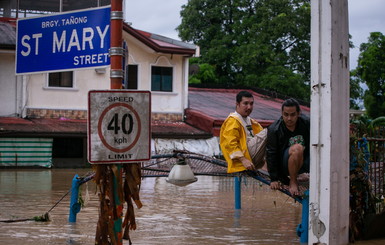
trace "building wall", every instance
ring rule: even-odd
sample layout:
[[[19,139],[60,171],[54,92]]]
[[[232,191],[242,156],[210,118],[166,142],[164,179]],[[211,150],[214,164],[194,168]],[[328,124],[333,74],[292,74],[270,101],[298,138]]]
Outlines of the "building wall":
[[[1,103],[0,110],[0,116],[17,116],[20,112],[19,103],[18,98],[21,91],[21,84],[20,79],[17,78],[15,74],[15,58],[14,53],[9,51],[3,52],[0,51],[0,105]]]
[[[138,64],[138,90],[151,90],[151,66],[164,66],[173,67],[173,92],[152,92],[152,113],[177,113],[182,115],[185,107],[188,107],[183,102],[183,95],[184,97],[183,89],[186,83],[184,76],[184,58],[180,55],[162,54],[156,53],[143,44],[133,39],[127,34],[123,36],[127,40],[132,40],[132,41],[128,43],[129,57],[129,64]]]
[[[52,88],[48,87],[48,73],[43,73],[26,75],[26,87],[28,99],[27,107],[30,109],[55,109],[78,110],[86,110],[88,101],[87,102],[88,90],[100,89],[102,90],[109,89],[110,84],[108,75],[109,75],[108,68],[105,74],[99,74],[95,72],[95,69],[88,69],[86,70],[79,70],[74,72],[75,79],[74,80],[74,88]]]
[[[38,118],[54,118],[63,117],[79,119],[85,119],[87,115],[88,101],[88,90],[108,90],[110,87],[109,68],[106,68],[104,73],[100,73],[93,69],[87,69],[74,71],[74,88],[52,88],[48,87],[48,73],[40,73],[15,76],[15,50],[0,50],[0,101],[1,105],[0,110],[0,116],[14,116]],[[129,64],[138,64],[138,90],[151,90],[151,66],[164,66],[173,67],[173,92],[152,92],[151,105],[153,120],[164,120],[179,121],[183,119],[184,108],[187,108],[187,92],[188,83],[186,74],[188,63],[188,57],[177,55],[157,53],[125,32],[122,37],[127,40],[129,53]]]

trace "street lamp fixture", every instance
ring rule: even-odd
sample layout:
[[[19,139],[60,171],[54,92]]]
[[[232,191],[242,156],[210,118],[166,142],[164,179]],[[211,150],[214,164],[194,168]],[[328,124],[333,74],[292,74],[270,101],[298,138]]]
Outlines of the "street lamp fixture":
[[[193,183],[197,181],[197,177],[195,177],[190,167],[186,162],[184,158],[180,158],[177,163],[173,166],[167,178],[166,179],[167,182],[178,186],[185,186],[189,184]]]

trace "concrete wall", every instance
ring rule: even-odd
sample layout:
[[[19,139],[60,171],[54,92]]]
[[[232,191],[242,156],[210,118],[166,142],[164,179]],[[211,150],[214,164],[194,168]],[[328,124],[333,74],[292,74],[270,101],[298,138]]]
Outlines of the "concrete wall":
[[[19,99],[22,89],[20,79],[17,78],[15,74],[15,57],[13,51],[0,51],[0,104],[1,102],[0,111],[0,116],[17,116],[20,112],[20,103]]]
[[[152,113],[175,113],[182,114],[185,107],[183,97],[184,96],[183,89],[188,83],[184,77],[184,71],[185,67],[184,60],[185,58],[179,55],[163,54],[156,53],[143,44],[135,40],[126,33],[123,37],[127,40],[133,40],[128,43],[129,57],[129,64],[138,64],[138,90],[151,90],[151,66],[164,66],[173,67],[173,92],[152,92]]]
[[[28,108],[37,109],[57,109],[86,110],[88,105],[87,95],[89,90],[98,89],[108,89],[110,85],[109,82],[108,71],[104,74],[97,74],[94,69],[89,69],[85,70],[79,70],[74,72],[74,88],[56,88],[48,87],[48,73],[43,73],[30,75],[26,75],[26,88],[28,100],[27,105]]]

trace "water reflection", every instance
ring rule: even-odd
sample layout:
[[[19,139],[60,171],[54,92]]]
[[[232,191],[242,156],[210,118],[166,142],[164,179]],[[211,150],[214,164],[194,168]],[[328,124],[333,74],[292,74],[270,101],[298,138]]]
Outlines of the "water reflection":
[[[281,193],[271,191],[268,187],[259,185],[257,181],[250,179],[244,179],[242,186],[242,210],[234,210],[233,178],[198,176],[198,182],[185,187],[174,186],[166,182],[164,178],[147,178],[142,181],[141,198],[144,205],[142,209],[135,209],[138,229],[130,233],[133,244],[173,244],[178,245],[207,244],[300,244],[295,230],[300,221],[301,215],[301,205]],[[83,175],[90,170],[78,169],[54,169],[50,170],[0,170],[0,220],[30,218],[44,214],[64,195],[70,190],[72,178],[76,174]],[[41,245],[50,244],[93,244],[98,216],[98,202],[94,183],[82,186],[83,199],[88,185],[90,198],[86,207],[78,214],[76,223],[68,224],[69,204],[69,195],[60,202],[50,213],[52,221],[44,223],[34,221],[11,223],[0,223],[0,244],[9,244],[18,245],[37,244]],[[128,245],[128,240],[123,242]]]

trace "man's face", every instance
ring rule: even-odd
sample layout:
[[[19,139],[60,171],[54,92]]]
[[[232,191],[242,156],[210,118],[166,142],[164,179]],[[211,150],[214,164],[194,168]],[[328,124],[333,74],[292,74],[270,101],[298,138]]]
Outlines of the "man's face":
[[[254,99],[251,97],[242,97],[242,98],[241,102],[238,103],[237,101],[236,106],[236,110],[242,117],[246,117],[250,115],[253,109]]]
[[[287,128],[291,129],[295,129],[296,123],[300,114],[300,112],[297,112],[296,107],[297,106],[292,106],[288,107],[284,106],[283,108],[282,115],[284,122]]]

